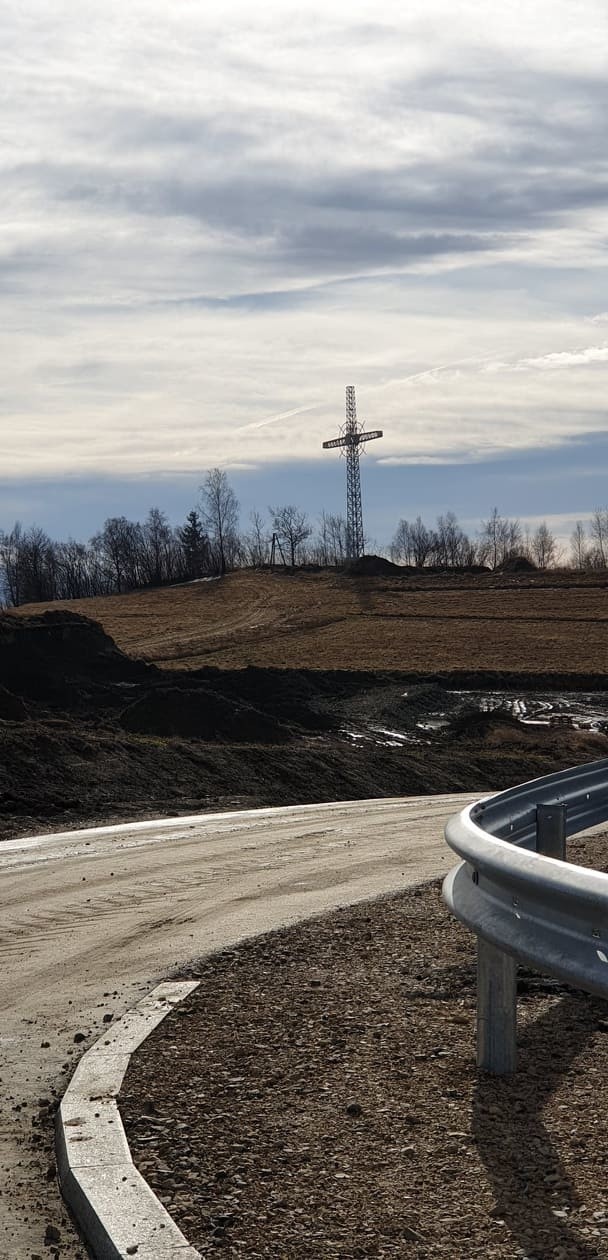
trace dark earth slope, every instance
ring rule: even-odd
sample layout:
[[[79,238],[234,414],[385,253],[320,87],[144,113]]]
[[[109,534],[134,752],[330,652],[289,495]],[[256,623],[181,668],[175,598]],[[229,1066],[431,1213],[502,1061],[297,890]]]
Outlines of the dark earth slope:
[[[123,654],[99,624],[75,612],[62,610],[24,616],[0,615],[0,837],[108,821],[237,807],[501,788],[531,776],[608,754],[608,739],[603,733],[527,726],[505,713],[486,714],[481,722],[447,688],[474,684],[472,677],[454,674],[430,682],[399,672],[272,669],[164,671]],[[424,718],[440,709],[448,715],[440,729],[426,729]],[[603,687],[604,679],[577,676],[578,686]],[[396,725],[402,733],[399,743],[388,737]],[[475,674],[474,685],[483,685],[485,675]]]

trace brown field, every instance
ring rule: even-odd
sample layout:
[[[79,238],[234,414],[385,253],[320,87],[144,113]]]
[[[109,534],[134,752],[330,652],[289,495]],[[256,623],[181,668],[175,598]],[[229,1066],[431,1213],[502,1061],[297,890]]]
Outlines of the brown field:
[[[217,580],[62,604],[26,606],[21,612],[63,607],[97,619],[123,650],[166,668],[273,666],[281,668],[391,670],[431,674],[452,671],[599,674],[608,672],[608,586],[602,573],[583,579],[570,573],[500,578],[490,573],[474,577],[351,577],[331,572],[262,572],[244,571]]]

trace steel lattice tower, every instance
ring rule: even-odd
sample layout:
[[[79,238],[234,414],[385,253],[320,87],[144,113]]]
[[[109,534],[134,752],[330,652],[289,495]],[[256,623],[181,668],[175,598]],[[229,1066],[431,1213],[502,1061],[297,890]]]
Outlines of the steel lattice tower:
[[[384,436],[382,430],[365,431],[359,426],[356,409],[355,387],[349,384],[346,388],[346,420],[340,431],[340,437],[322,443],[324,449],[341,448],[345,453],[347,464],[347,555],[349,559],[356,559],[363,554],[364,546],[360,468],[360,452],[367,441]]]

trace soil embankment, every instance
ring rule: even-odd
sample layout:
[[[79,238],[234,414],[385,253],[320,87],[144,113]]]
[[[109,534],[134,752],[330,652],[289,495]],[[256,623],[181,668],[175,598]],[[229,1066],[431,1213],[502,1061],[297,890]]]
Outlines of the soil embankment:
[[[607,755],[608,739],[602,731],[524,724],[502,707],[482,715],[460,688],[553,686],[603,691],[607,681],[601,671],[586,675],[572,671],[548,675],[453,670],[430,680],[423,672],[241,668],[165,671],[124,654],[100,625],[66,607],[45,613],[0,616],[0,837],[101,821],[230,808],[498,788],[569,764]]]
[[[395,671],[430,677],[453,671],[536,675],[559,674],[608,674],[608,591],[605,571],[586,574],[551,571],[519,574],[455,572],[429,574],[392,566],[391,572],[373,576],[332,571],[240,571],[215,580],[52,606],[80,612],[98,621],[123,651],[167,669],[192,669],[213,666],[228,670],[250,666],[281,669]],[[23,611],[40,613],[40,605]]]

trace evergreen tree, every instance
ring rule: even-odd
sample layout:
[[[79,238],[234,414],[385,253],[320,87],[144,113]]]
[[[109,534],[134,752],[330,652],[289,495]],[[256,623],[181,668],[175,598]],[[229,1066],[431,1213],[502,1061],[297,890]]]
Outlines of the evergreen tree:
[[[184,525],[177,530],[184,558],[184,567],[187,578],[193,580],[202,576],[209,570],[210,550],[209,541],[204,529],[199,513],[194,509],[189,512]]]

